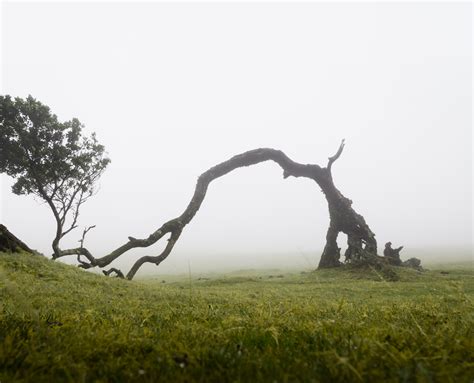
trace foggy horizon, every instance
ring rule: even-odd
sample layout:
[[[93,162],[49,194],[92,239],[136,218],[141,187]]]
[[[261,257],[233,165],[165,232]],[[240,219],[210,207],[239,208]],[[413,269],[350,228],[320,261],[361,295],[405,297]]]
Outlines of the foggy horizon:
[[[335,153],[342,138],[347,140],[345,150],[331,168],[335,184],[375,233],[380,254],[386,241],[403,247],[402,259],[419,256],[422,261],[447,257],[472,258],[472,4],[311,3],[287,4],[52,3],[2,3],[2,93],[24,98],[30,95],[50,107],[62,122],[77,117],[85,126],[86,133],[96,132],[112,161],[99,181],[100,191],[82,206],[78,228],[62,240],[61,248],[76,247],[84,226],[97,225],[87,236],[85,245],[96,257],[105,255],[127,241],[127,236],[145,238],[167,221],[181,214],[191,199],[198,176],[211,167],[245,151],[265,146],[284,151],[293,161],[326,166],[328,158]],[[191,270],[240,269],[272,267],[316,268],[329,224],[328,204],[318,185],[308,179],[282,178],[282,170],[274,163],[264,163],[232,172],[212,182],[200,210],[184,231],[173,252],[158,268],[147,264],[139,273],[148,274],[184,273]],[[10,191],[13,180],[1,174],[1,222],[32,248],[50,256],[55,227],[50,210],[30,196],[16,196]],[[150,248],[130,250],[111,265],[126,270],[140,255],[157,255],[167,242],[163,239]],[[339,234],[338,243],[344,255],[347,237]]]

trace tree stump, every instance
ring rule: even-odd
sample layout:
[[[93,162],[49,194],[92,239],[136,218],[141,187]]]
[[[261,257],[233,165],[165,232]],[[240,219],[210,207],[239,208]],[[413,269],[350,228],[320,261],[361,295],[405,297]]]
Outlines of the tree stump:
[[[10,232],[4,225],[0,224],[0,252],[5,252],[12,253],[24,251],[33,254],[36,253],[32,250],[23,242]]]

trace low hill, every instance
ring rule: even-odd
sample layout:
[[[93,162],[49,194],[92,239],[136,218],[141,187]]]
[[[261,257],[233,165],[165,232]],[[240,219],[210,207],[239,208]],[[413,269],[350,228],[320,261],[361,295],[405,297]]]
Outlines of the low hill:
[[[0,254],[0,382],[7,382],[113,382],[200,381],[205,382],[308,381],[441,381],[471,382],[474,376],[474,317],[473,313],[474,275],[472,269],[450,267],[448,271],[434,270],[421,273],[409,269],[397,270],[401,280],[391,283],[376,271],[348,268],[300,273],[249,271],[225,275],[172,277],[132,281],[108,278],[37,256],[22,254]]]

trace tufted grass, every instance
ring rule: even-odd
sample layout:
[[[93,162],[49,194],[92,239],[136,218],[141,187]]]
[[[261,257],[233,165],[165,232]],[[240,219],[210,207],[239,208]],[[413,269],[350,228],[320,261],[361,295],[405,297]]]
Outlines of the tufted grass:
[[[97,275],[37,256],[0,254],[0,382],[192,382],[319,382],[472,382],[474,378],[474,273],[472,268],[450,266],[447,274],[440,269],[420,273],[413,270],[397,269],[401,280],[390,283],[375,271],[349,268],[301,273],[253,271],[206,277],[163,277],[131,282]]]

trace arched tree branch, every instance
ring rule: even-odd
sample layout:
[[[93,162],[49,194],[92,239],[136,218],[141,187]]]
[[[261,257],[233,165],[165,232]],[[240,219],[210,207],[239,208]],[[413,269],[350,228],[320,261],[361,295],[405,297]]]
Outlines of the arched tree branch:
[[[167,222],[146,238],[142,239],[137,239],[133,237],[129,237],[127,242],[104,257],[98,258],[94,258],[86,248],[82,247],[72,249],[62,250],[59,256],[75,255],[82,254],[88,259],[92,266],[105,267],[124,253],[134,248],[145,247],[151,246],[167,234],[182,228],[190,222],[199,209],[207,191],[208,186],[211,181],[224,175],[238,168],[245,167],[271,160],[283,167],[285,179],[289,176],[300,177],[305,177],[319,180],[321,183],[327,176],[325,170],[317,165],[309,165],[296,163],[289,158],[281,151],[273,149],[262,148],[250,151],[237,155],[226,161],[211,168],[202,174],[198,179],[193,197],[184,212],[178,217]]]
[[[183,229],[192,219],[199,209],[205,197],[209,184],[214,180],[236,169],[253,165],[267,161],[275,161],[283,170],[283,177],[305,177],[313,180],[318,184],[325,195],[329,205],[330,217],[330,235],[328,234],[329,245],[323,254],[322,261],[319,267],[330,267],[339,265],[339,249],[333,244],[338,232],[343,232],[359,238],[376,250],[376,243],[372,233],[362,217],[351,208],[351,201],[344,197],[334,185],[330,171],[330,166],[341,155],[344,145],[344,139],[336,154],[329,158],[328,167],[324,168],[313,164],[301,164],[293,161],[282,151],[269,148],[262,148],[249,151],[235,156],[209,169],[198,178],[194,193],[187,207],[181,215],[165,223],[158,229],[146,238],[140,239],[129,237],[127,242],[104,257],[96,258],[84,247],[74,249],[62,250],[60,256],[73,255],[83,255],[89,260],[89,267],[84,261],[80,266],[85,268],[94,266],[105,267],[127,251],[134,248],[151,246],[167,234],[171,234],[167,245],[162,253],[157,256],[145,256],[137,260],[127,275],[127,279],[132,279],[140,267],[145,263],[160,264],[171,252]]]

